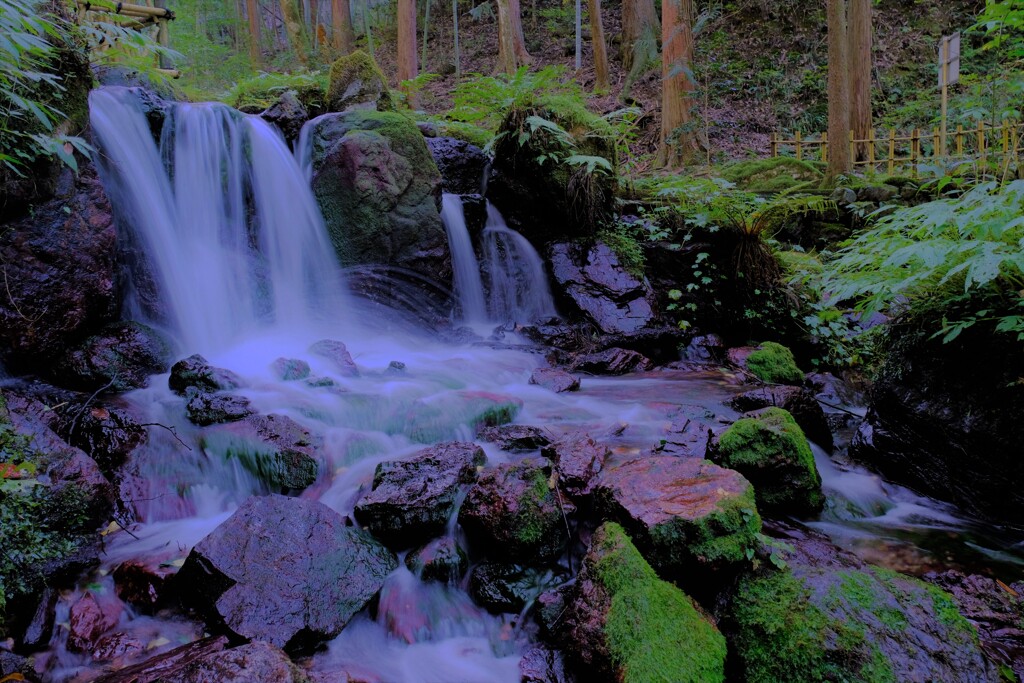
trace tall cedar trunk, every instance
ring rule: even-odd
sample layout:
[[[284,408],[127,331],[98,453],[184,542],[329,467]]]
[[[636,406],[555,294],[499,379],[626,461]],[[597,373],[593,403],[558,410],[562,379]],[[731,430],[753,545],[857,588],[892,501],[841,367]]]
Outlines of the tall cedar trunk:
[[[289,43],[303,65],[308,65],[308,56],[306,52],[306,40],[302,17],[296,0],[280,0],[280,6],[283,20]]]
[[[313,47],[315,48],[319,46],[319,13],[318,0],[309,0],[309,22],[311,33]]]
[[[520,5],[519,0],[497,0],[498,12],[498,33],[499,51],[496,71],[511,74],[515,72],[519,66],[530,63],[532,59],[526,49],[522,26]]]
[[[609,72],[607,50],[601,15],[601,0],[588,0],[588,10],[590,18],[596,78],[595,89],[601,92],[607,92],[609,88]]]
[[[417,73],[416,0],[398,0],[397,11],[398,28],[397,65],[397,75],[399,82],[416,79]]]
[[[350,54],[354,47],[354,37],[351,17],[350,0],[332,0],[332,15],[333,45],[338,52],[343,55]]]
[[[849,149],[850,115],[850,85],[848,45],[847,0],[827,0],[828,48],[828,159],[827,176],[832,179],[849,172],[851,167]]]
[[[260,45],[260,33],[261,19],[259,11],[258,0],[246,0],[246,6],[248,18],[249,30],[249,47],[250,59],[254,65],[261,65],[262,59]]]
[[[657,37],[660,32],[659,20],[655,6],[654,0],[623,0],[622,7],[622,28],[621,55],[624,69],[628,72],[632,70],[638,59],[642,61],[648,57],[657,54]],[[648,42],[647,48],[642,50],[641,54],[637,54],[638,43]]]
[[[452,0],[453,33],[454,35],[454,62],[456,79],[460,78],[461,74],[461,55],[460,50],[459,25],[458,0]]]
[[[856,140],[868,140],[872,125],[871,88],[872,14],[871,0],[850,0],[849,17],[851,93],[851,126]],[[858,141],[855,152],[857,161],[868,160],[868,147],[870,143]]]
[[[693,0],[663,0],[662,7],[662,93],[662,128],[658,159],[661,165],[670,168],[681,168],[690,158],[694,150],[695,136],[691,130],[679,130],[691,121],[690,111],[694,86],[691,75],[694,48],[692,31],[693,11]]]

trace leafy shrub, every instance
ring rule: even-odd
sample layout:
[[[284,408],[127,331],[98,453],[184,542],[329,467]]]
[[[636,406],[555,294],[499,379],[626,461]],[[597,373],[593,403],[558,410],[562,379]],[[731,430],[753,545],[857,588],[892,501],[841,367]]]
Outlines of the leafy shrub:
[[[507,111],[516,105],[523,106],[528,100],[558,97],[560,104],[585,110],[582,91],[577,83],[570,79],[564,67],[550,66],[533,72],[524,66],[511,75],[484,76],[480,74],[469,74],[454,89],[454,104],[449,116],[452,120],[472,124],[493,131],[498,127]]]

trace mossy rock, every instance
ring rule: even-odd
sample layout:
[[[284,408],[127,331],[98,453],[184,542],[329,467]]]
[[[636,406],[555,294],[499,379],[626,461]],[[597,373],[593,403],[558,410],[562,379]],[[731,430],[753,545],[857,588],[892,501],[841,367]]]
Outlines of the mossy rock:
[[[801,385],[804,380],[804,373],[800,370],[790,349],[780,344],[773,342],[765,342],[746,358],[745,363],[747,369],[762,381],[771,383]]]
[[[343,112],[362,109],[383,112],[395,112],[396,107],[387,84],[386,78],[372,57],[364,51],[358,50],[338,59],[333,64],[330,71],[330,79],[327,91],[327,103],[330,111]]]
[[[808,440],[791,414],[784,409],[772,407],[761,410],[751,417],[744,417],[735,423],[720,437],[718,452],[713,459],[721,465],[739,471],[753,484],[759,509],[765,512],[807,514],[820,511],[824,503],[820,478]]]
[[[439,122],[439,131],[440,135],[461,140],[483,149],[493,140],[494,132],[468,123],[451,121]]]
[[[575,585],[570,591],[560,632],[564,648],[598,679],[634,683],[669,681],[677,683],[724,681],[726,641],[692,599],[678,588],[660,579],[638,551],[620,525],[606,522],[596,531]]]
[[[821,163],[795,159],[791,157],[775,157],[773,158],[737,161],[727,164],[720,169],[720,173],[723,178],[736,184],[740,189],[758,192],[776,192],[795,189],[799,184],[815,188],[824,177],[824,167]]]
[[[740,583],[727,617],[731,627],[730,649],[742,669],[742,679],[753,683],[842,681],[880,683],[913,680],[942,681],[995,681],[999,678],[981,653],[975,628],[959,614],[950,595],[922,581],[881,568],[840,561],[811,567],[798,558],[789,558],[794,566],[747,576]]]

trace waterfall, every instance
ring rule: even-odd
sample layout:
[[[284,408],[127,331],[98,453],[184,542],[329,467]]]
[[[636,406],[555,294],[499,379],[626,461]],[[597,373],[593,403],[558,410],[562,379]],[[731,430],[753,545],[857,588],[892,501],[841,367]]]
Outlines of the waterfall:
[[[487,314],[483,286],[480,274],[480,268],[466,224],[462,201],[458,195],[447,193],[443,195],[441,217],[447,232],[452,262],[453,276],[453,287],[458,308],[461,314],[461,321],[469,323],[486,322]]]
[[[123,224],[129,226],[145,249],[170,325],[188,351],[214,352],[251,332],[274,325],[298,326],[340,317],[344,301],[341,273],[304,174],[277,131],[258,117],[248,117],[221,104],[178,104],[169,112],[158,147],[137,94],[127,88],[103,88],[90,94],[91,122],[99,143],[104,184]]]
[[[529,322],[557,315],[542,259],[527,239],[506,225],[504,218],[494,205],[487,202],[487,219],[483,235],[485,261],[484,268],[488,275],[488,309],[491,319],[500,322]]]

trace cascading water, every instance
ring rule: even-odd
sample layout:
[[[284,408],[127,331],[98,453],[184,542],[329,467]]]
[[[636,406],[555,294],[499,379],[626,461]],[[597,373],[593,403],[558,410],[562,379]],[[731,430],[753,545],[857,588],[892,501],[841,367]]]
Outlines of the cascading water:
[[[487,219],[483,234],[484,269],[488,277],[488,310],[492,320],[500,322],[530,322],[557,315],[542,259],[534,248],[524,236],[508,227],[502,215],[494,205],[487,202]]]
[[[462,200],[458,195],[447,193],[443,195],[441,217],[447,232],[453,270],[453,287],[462,322],[471,323],[483,322],[487,320],[487,313],[479,265],[466,224]]]

